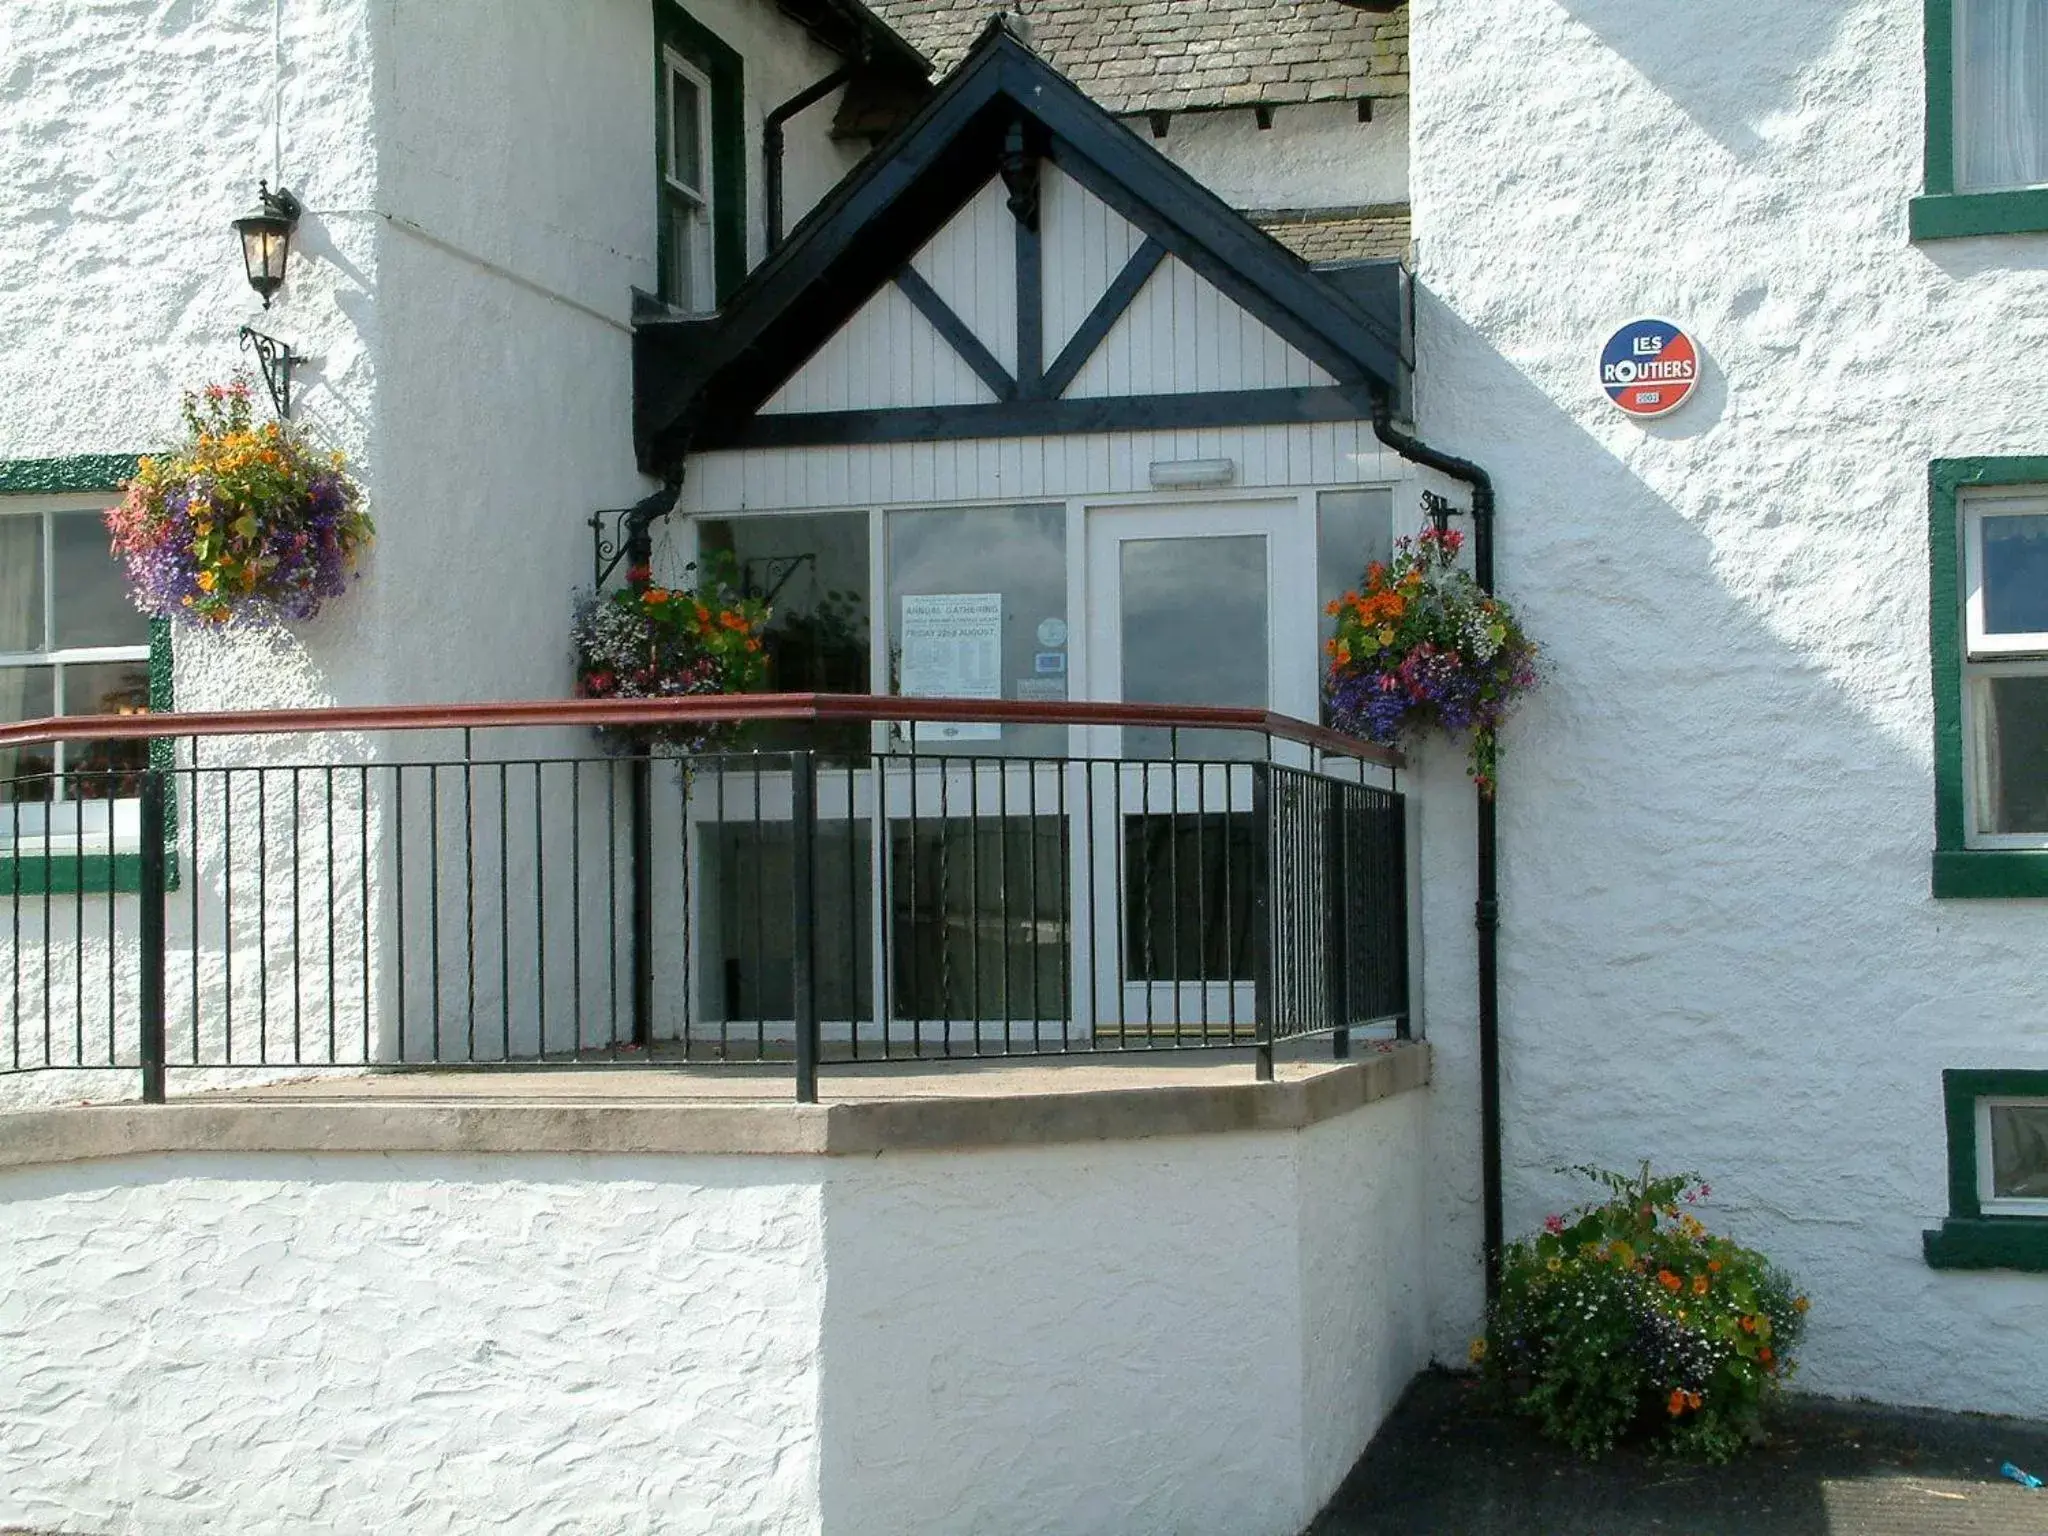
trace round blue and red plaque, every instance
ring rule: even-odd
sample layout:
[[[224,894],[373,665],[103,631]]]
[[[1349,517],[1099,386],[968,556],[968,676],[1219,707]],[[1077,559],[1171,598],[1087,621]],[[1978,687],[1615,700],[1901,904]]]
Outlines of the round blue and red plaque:
[[[1676,409],[1692,395],[1699,379],[1699,352],[1693,340],[1676,325],[1661,319],[1642,318],[1621,327],[1604,346],[1600,361],[1600,381],[1609,398],[1623,413],[1640,418],[1659,417]]]

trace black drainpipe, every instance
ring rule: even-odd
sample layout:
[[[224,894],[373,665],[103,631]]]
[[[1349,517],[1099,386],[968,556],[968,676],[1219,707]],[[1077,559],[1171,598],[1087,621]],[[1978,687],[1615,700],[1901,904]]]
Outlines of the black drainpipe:
[[[780,245],[783,235],[783,167],[785,144],[783,124],[849,81],[854,73],[854,66],[848,64],[831,73],[772,109],[766,116],[763,139],[764,181],[767,249],[772,252]]]
[[[1475,907],[1481,1084],[1484,1279],[1489,1308],[1498,1298],[1500,1259],[1504,1242],[1500,1092],[1499,1005],[1497,955],[1498,908],[1496,793],[1477,796],[1476,870],[1477,898]],[[1403,457],[1469,484],[1472,491],[1475,578],[1485,591],[1494,590],[1493,548],[1494,490],[1490,476],[1479,464],[1435,449],[1395,427],[1384,395],[1376,397],[1373,425],[1377,439]]]

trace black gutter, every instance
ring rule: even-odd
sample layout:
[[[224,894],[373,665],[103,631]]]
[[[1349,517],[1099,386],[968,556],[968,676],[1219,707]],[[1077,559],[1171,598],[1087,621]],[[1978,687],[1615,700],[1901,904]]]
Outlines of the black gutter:
[[[1476,844],[1477,901],[1475,905],[1481,1086],[1484,1278],[1489,1309],[1498,1298],[1500,1260],[1504,1244],[1501,1123],[1498,960],[1497,783],[1478,792]],[[1478,463],[1434,449],[1415,436],[1395,427],[1385,397],[1376,398],[1373,425],[1377,439],[1403,457],[1470,485],[1474,531],[1474,574],[1482,589],[1492,593],[1494,586],[1493,535],[1495,496],[1491,478]]]
[[[763,136],[764,182],[767,248],[771,253],[782,243],[784,210],[783,169],[785,150],[784,123],[850,81],[856,66],[849,64],[834,71],[772,109],[766,116]]]

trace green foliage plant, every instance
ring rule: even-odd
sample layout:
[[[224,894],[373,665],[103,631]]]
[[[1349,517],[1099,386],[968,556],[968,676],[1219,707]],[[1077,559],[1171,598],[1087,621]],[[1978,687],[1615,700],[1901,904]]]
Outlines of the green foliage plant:
[[[1603,1187],[1608,1198],[1547,1219],[1540,1232],[1510,1244],[1502,1256],[1500,1293],[1484,1338],[1473,1341],[1472,1358],[1547,1435],[1588,1456],[1599,1456],[1625,1437],[1641,1437],[1662,1451],[1718,1462],[1727,1460],[1760,1435],[1763,1415],[1794,1369],[1808,1301],[1763,1255],[1710,1232],[1695,1213],[1711,1189],[1692,1174],[1655,1176],[1647,1163],[1632,1176],[1586,1166],[1569,1169]]]

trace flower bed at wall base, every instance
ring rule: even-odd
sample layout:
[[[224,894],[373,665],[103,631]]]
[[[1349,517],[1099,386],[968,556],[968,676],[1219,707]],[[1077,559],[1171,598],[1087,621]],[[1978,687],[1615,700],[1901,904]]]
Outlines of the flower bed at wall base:
[[[1325,610],[1338,621],[1329,643],[1326,698],[1333,727],[1382,745],[1397,746],[1406,735],[1433,728],[1452,734],[1471,731],[1471,772],[1483,792],[1492,793],[1498,749],[1498,730],[1516,700],[1537,685],[1537,649],[1504,601],[1484,591],[1470,574],[1455,566],[1463,538],[1457,531],[1426,529],[1417,537],[1398,541],[1394,561],[1369,566],[1363,591],[1347,592]]]
[[[327,599],[341,595],[374,531],[342,454],[315,450],[294,430],[280,423],[253,424],[248,384],[239,381],[184,396],[186,443],[174,454],[143,459],[120,504],[105,514],[114,554],[124,562],[135,605],[152,616],[195,623],[311,619]]]
[[[729,562],[705,560],[692,587],[655,586],[645,566],[631,569],[626,586],[607,593],[586,592],[577,598],[572,624],[578,696],[593,698],[665,698],[759,690],[767,675],[767,658],[762,635],[771,615],[765,602],[745,595]],[[645,744],[665,751],[701,751],[730,735],[730,728],[685,726],[646,731],[600,730],[605,739],[625,749]]]
[[[1695,1212],[1712,1191],[1693,1175],[1653,1176],[1647,1164],[1634,1176],[1587,1167],[1572,1170],[1606,1187],[1608,1200],[1547,1219],[1541,1232],[1510,1245],[1502,1256],[1500,1292],[1484,1338],[1473,1341],[1472,1357],[1547,1434],[1593,1456],[1630,1434],[1642,1434],[1669,1451],[1724,1461],[1759,1435],[1762,1414],[1795,1369],[1793,1354],[1802,1330],[1808,1301],[1762,1254],[1710,1233]]]

